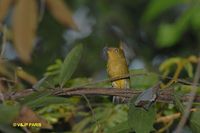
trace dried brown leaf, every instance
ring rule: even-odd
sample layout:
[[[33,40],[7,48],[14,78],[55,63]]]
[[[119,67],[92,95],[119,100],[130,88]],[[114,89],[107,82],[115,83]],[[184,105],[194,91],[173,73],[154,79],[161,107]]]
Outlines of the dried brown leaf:
[[[16,123],[41,123],[41,125],[44,129],[45,128],[51,129],[52,127],[51,125],[47,123],[48,122],[38,116],[34,111],[29,108],[25,106],[23,106],[20,111],[20,113],[18,117],[13,121]]]
[[[1,24],[7,14],[9,8],[12,3],[13,0],[0,0],[0,22]]]
[[[63,0],[46,0],[46,2],[47,6],[56,20],[58,21],[62,24],[66,26],[68,26],[73,29],[76,30],[78,30],[78,28],[73,19],[72,16],[71,12],[64,2]]]
[[[13,39],[15,47],[19,55],[19,56],[23,62],[28,63],[31,61],[31,55],[33,48],[33,42],[35,37],[37,26],[37,5],[36,0],[19,0],[16,4],[15,6],[13,20]]]

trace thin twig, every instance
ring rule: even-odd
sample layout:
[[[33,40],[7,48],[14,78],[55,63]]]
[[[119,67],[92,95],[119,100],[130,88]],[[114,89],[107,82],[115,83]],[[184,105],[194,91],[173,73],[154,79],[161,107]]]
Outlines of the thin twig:
[[[187,84],[188,85],[192,85],[193,83],[183,79],[178,78],[176,81],[180,83]],[[170,79],[173,79],[173,77],[167,76],[163,78]],[[200,86],[199,82],[198,84],[197,82],[197,86]],[[159,75],[162,79],[163,77],[161,76],[163,75]]]
[[[96,116],[89,101],[87,97],[84,95],[82,95],[86,101],[91,112],[94,120],[94,123],[95,121],[98,127],[98,129],[101,129],[101,126],[99,122],[96,118]]]
[[[5,81],[11,83],[15,83],[15,81],[2,77],[0,77],[0,81]]]
[[[190,110],[192,106],[192,104],[195,98],[197,90],[197,87],[196,86],[200,78],[200,59],[198,62],[197,68],[195,74],[194,80],[192,86],[192,88],[190,94],[190,98],[188,100],[188,104],[187,102],[186,108],[182,117],[181,118],[181,119],[175,131],[175,133],[181,133],[184,126],[190,113]]]

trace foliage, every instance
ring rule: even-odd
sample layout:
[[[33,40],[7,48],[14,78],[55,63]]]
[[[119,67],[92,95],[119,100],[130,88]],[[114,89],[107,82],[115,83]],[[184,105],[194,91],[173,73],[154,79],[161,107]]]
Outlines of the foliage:
[[[177,125],[181,116],[185,109],[185,104],[181,100],[182,96],[187,95],[193,88],[192,83],[199,57],[195,56],[199,51],[199,47],[200,11],[200,4],[198,0],[191,1],[183,0],[170,0],[166,1],[162,0],[142,1],[138,0],[134,1],[111,1],[71,0],[67,1],[61,0],[42,0],[38,1],[34,0],[20,0],[16,1],[12,0],[0,0],[0,39],[1,43],[0,62],[0,132],[23,132],[28,129],[31,132],[64,132],[87,133],[127,133],[134,132],[138,133],[161,132],[172,132]],[[173,88],[173,104],[169,103],[155,102],[146,110],[141,107],[136,107],[134,103],[137,97],[133,97],[129,104],[113,104],[111,96],[74,96],[64,97],[52,95],[53,90],[70,89],[78,87],[98,87],[102,88],[107,87],[111,87],[111,83],[106,80],[101,80],[96,82],[96,80],[107,78],[105,61],[101,59],[102,50],[105,45],[112,46],[116,46],[120,40],[128,44],[125,53],[130,64],[130,88],[139,91],[144,91],[152,87],[159,82],[161,82],[161,88],[165,92],[169,88]],[[200,132],[200,121],[199,103],[194,102],[188,122],[185,127],[192,132]],[[15,128],[12,124],[18,122],[38,122],[44,125],[39,128]],[[27,87],[33,89],[32,94],[15,99],[9,97],[20,92],[26,92]],[[137,59],[144,63],[145,68],[137,69],[133,68],[139,64],[134,62]],[[14,59],[7,58],[6,54],[10,55],[16,54]],[[67,4],[74,10],[74,14],[71,12]],[[72,33],[72,41],[67,41]],[[196,95],[200,94],[199,87]],[[10,45],[13,51],[9,49]]]
[[[59,84],[62,86],[69,80],[77,66],[79,61],[81,57],[82,47],[82,45],[79,45],[73,49],[65,59],[60,71],[59,78]]]
[[[136,132],[139,133],[148,133],[154,130],[153,126],[155,119],[156,111],[154,107],[152,107],[148,110],[145,110],[142,108],[135,107],[133,104],[130,104],[129,107],[129,112],[128,123],[131,129]],[[133,99],[132,98],[131,103],[134,103],[135,99]]]

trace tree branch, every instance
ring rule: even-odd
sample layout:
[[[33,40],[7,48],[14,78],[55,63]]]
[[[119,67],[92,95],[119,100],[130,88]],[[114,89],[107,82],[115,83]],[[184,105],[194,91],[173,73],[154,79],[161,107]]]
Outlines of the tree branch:
[[[59,88],[52,90],[46,89],[48,90],[44,90],[48,92],[51,91],[51,94],[57,96],[67,97],[72,96],[80,96],[84,95],[99,96],[103,95],[112,96],[117,96],[124,97],[126,98],[125,102],[128,102],[132,97],[137,96],[143,92],[138,90],[123,88],[125,89],[107,88],[90,88],[82,87],[78,88],[62,88],[64,89]],[[173,89],[168,88],[168,89],[159,90],[158,89],[156,102],[161,102],[172,103],[173,101]],[[38,91],[36,91],[32,89],[27,89],[22,91],[13,93],[4,93],[4,99],[11,99],[16,100],[20,98],[22,98],[31,94]],[[183,95],[180,100],[183,102],[187,102],[191,96],[186,94],[187,95]],[[199,102],[200,104],[200,95],[196,95],[194,101],[195,102]]]

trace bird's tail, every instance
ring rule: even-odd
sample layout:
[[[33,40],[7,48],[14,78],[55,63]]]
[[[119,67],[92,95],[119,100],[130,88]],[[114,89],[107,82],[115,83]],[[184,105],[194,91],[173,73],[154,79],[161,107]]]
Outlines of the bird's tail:
[[[127,100],[125,99],[127,98],[118,96],[113,96],[113,103],[118,104],[123,103]]]
[[[130,84],[128,83],[130,83],[130,79],[124,79],[120,80],[112,82],[112,86],[115,88],[123,89],[126,88],[130,88]],[[121,103],[125,103],[126,99],[126,97],[117,96],[113,96],[113,103],[120,104]]]

